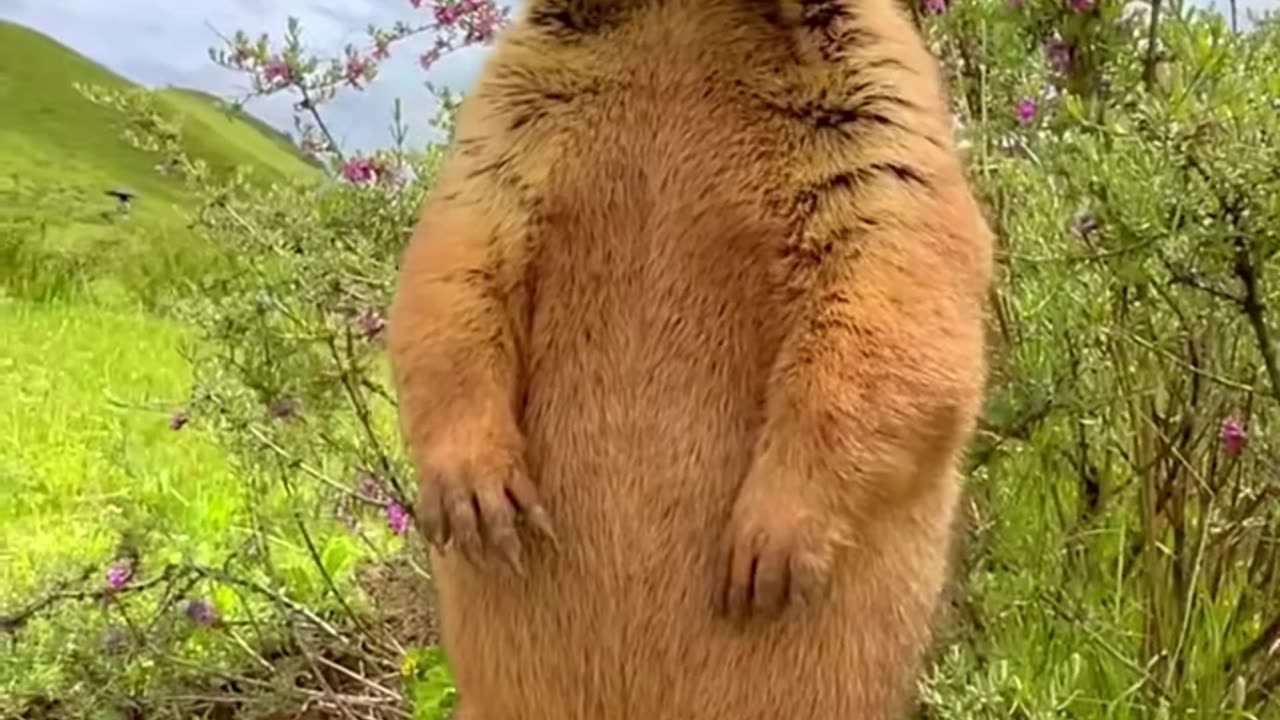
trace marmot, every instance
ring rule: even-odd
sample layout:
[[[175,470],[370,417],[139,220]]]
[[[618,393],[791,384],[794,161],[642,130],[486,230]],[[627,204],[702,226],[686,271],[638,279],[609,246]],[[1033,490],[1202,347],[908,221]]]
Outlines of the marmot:
[[[403,433],[421,482],[416,514],[432,548],[443,642],[459,691],[460,720],[883,720],[908,711],[944,577],[958,490],[957,462],[973,432],[986,382],[984,318],[992,263],[991,235],[955,147],[941,70],[898,0],[530,0],[499,37],[457,119],[456,137],[403,259],[388,335]]]

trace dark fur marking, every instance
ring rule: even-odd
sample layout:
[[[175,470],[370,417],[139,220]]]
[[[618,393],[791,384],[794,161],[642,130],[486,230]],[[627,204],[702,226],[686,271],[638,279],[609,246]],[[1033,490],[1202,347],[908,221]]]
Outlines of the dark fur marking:
[[[512,116],[508,126],[509,130],[515,131],[548,117],[554,108],[568,104],[575,98],[571,94],[559,91],[530,91],[522,96],[508,99],[505,103],[507,112]]]
[[[510,158],[503,156],[481,165],[469,171],[467,175],[468,179],[476,179],[485,175],[491,175],[497,178],[501,178],[510,164]]]
[[[529,21],[531,25],[560,40],[570,42],[605,31],[620,22],[622,8],[613,3],[602,0],[537,0],[540,4],[529,13]]]
[[[827,29],[840,17],[847,17],[847,13],[836,0],[802,0],[801,5],[801,23],[804,27],[814,30]]]
[[[856,14],[845,4],[837,0],[801,0],[801,10],[800,25],[818,40],[817,45],[824,62],[835,63],[842,61],[848,49],[858,46],[868,46],[883,41],[880,37],[859,24]]]
[[[855,127],[860,124],[872,124],[895,129],[918,137],[938,148],[944,147],[940,141],[881,111],[872,105],[892,105],[907,111],[919,110],[916,104],[902,97],[886,93],[873,93],[858,98],[850,105],[822,102],[807,102],[791,104],[765,96],[757,91],[748,90],[744,83],[739,83],[739,88],[748,92],[750,96],[770,110],[793,120],[806,123],[819,130],[835,130],[851,137],[855,134]],[[870,83],[859,83],[850,88],[849,94],[857,95],[872,88]]]
[[[833,175],[823,180],[810,185],[799,193],[798,205],[812,208],[815,204],[814,199],[819,199],[823,196],[835,192],[855,189],[879,177],[890,176],[902,183],[915,185],[927,190],[933,186],[922,172],[906,164],[895,162],[878,162]]]
[[[872,70],[882,70],[891,69],[907,73],[914,74],[912,68],[898,59],[890,57],[885,57],[867,61],[859,66],[863,71]]]

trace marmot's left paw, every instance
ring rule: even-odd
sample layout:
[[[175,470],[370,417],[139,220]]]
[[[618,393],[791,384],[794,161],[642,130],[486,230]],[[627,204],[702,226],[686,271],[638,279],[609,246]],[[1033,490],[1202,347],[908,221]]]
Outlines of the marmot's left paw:
[[[828,589],[839,534],[827,513],[808,507],[800,498],[775,492],[755,492],[740,498],[734,510],[725,540],[727,558],[721,588],[721,608],[726,615],[737,621],[745,621],[749,616],[775,617],[789,607],[810,605],[821,599]]]
[[[551,542],[553,548],[558,544],[537,490],[527,474],[520,438],[512,423],[463,416],[458,418],[444,437],[418,454],[420,524],[427,539],[442,552],[455,543],[470,562],[479,566],[492,550],[518,573],[523,574],[522,543],[518,530],[524,525]]]

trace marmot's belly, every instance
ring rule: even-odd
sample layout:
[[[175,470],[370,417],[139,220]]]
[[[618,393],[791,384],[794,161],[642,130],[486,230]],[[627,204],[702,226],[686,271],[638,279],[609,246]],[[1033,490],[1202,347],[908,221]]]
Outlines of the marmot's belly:
[[[600,556],[595,562],[614,560],[638,574],[663,572],[664,557],[672,552],[700,554],[710,550],[728,518],[729,509],[748,466],[756,425],[756,393],[737,388],[697,366],[706,360],[675,359],[639,370],[621,363],[583,372],[570,362],[530,376],[524,424],[530,470],[554,522],[563,529],[564,541],[588,544]]]

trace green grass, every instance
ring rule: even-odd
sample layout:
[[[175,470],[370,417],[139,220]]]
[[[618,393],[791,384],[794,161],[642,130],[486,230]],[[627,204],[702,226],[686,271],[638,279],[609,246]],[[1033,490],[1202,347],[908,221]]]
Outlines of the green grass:
[[[288,145],[284,137],[258,120],[241,111],[236,111],[216,97],[199,91],[180,88],[167,88],[160,93],[163,100],[183,118],[183,130],[190,152],[205,159],[216,169],[228,169],[237,164],[243,164],[248,157],[254,160],[253,167],[267,178],[278,180],[303,178],[314,175],[317,168],[304,160],[292,146]]]
[[[0,22],[0,195],[0,291],[33,299],[80,297],[141,300],[155,305],[185,277],[196,274],[212,260],[210,250],[196,243],[186,229],[186,211],[194,201],[177,180],[156,171],[159,156],[133,148],[122,139],[123,118],[111,110],[93,104],[76,90],[76,83],[121,91],[134,84],[44,35],[12,23]],[[216,98],[196,91],[170,87],[158,93],[162,108],[180,123],[187,152],[208,162],[214,172],[226,172],[237,166],[249,166],[262,183],[319,178],[318,169],[286,142],[284,136],[245,114],[228,112]],[[114,188],[126,188],[138,194],[127,220],[116,215],[117,201],[105,193]]]
[[[175,432],[168,427],[169,412],[179,407],[190,386],[189,372],[177,351],[185,329],[167,321],[78,305],[38,304],[10,300],[0,302],[0,415],[0,483],[8,499],[0,505],[0,607],[13,607],[49,578],[72,573],[86,563],[100,563],[110,558],[122,528],[144,527],[164,538],[167,551],[205,554],[202,540],[226,532],[234,505],[242,495],[229,486],[234,475],[222,451],[208,439],[189,431]]]
[[[159,156],[133,148],[121,136],[124,118],[83,98],[75,84],[125,90],[134,84],[40,33],[0,21],[0,498],[0,616],[26,606],[55,583],[94,568],[93,586],[124,536],[139,541],[147,568],[182,559],[214,563],[224,556],[245,493],[224,449],[191,428],[173,432],[167,422],[191,389],[190,369],[178,350],[190,330],[158,313],[188,279],[201,272],[218,254],[187,230],[187,214],[196,200],[175,179],[156,172]],[[248,116],[228,113],[209,95],[170,87],[158,93],[162,103],[181,124],[186,149],[220,173],[247,164],[264,183],[319,177],[317,169],[287,144],[285,138]],[[66,653],[93,651],[93,628],[105,621],[90,602],[76,613],[35,618],[24,627],[24,644],[0,663],[0,716],[5,698],[57,689],[79,663]],[[105,191],[120,186],[138,193],[132,212],[125,218]]]

